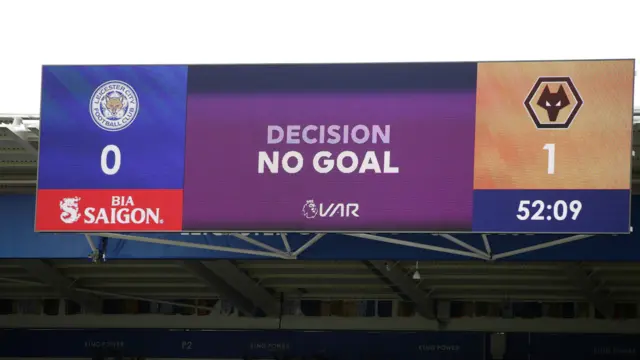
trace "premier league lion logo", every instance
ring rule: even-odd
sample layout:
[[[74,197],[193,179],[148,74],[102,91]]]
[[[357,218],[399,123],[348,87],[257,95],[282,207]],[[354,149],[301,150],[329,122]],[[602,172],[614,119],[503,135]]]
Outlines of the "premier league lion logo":
[[[137,116],[139,108],[138,96],[134,89],[127,83],[120,81],[109,81],[99,86],[94,92],[91,98],[90,109],[91,116],[93,120],[98,126],[104,130],[112,132],[122,130],[131,125]]]
[[[308,219],[312,219],[316,217],[318,214],[318,208],[314,201],[315,200],[307,200],[305,204],[302,209],[302,213],[304,217]]]

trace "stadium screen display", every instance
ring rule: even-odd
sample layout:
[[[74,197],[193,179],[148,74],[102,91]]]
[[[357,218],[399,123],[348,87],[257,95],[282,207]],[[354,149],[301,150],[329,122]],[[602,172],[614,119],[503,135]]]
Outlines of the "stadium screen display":
[[[634,60],[591,61],[260,65],[138,66],[44,66],[43,77],[36,231],[49,232],[170,232],[174,231],[403,232],[552,233],[629,233],[630,209],[632,120]]]

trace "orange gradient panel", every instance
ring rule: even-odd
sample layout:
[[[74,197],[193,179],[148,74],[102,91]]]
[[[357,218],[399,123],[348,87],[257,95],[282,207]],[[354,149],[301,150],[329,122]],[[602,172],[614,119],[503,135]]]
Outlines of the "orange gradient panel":
[[[492,63],[479,63],[478,68],[477,99],[475,142],[474,189],[630,189],[634,61],[630,60],[608,61],[524,62]],[[584,103],[567,129],[538,129],[524,103],[539,77],[570,77]],[[536,104],[543,91],[539,90],[534,95],[531,103],[533,111],[541,116],[541,123],[546,124],[550,123],[547,110]],[[577,100],[570,92],[567,97],[571,104],[560,111],[556,120],[560,122],[567,118]],[[549,151],[544,149],[545,144],[554,144],[554,174],[548,174]],[[550,92],[557,93],[559,85],[549,84]]]

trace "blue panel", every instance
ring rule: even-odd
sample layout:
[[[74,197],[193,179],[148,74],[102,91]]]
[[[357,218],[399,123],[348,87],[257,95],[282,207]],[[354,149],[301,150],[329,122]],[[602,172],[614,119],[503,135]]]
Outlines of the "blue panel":
[[[9,195],[0,197],[0,252],[0,258],[86,258],[90,251],[83,235],[79,234],[43,234],[34,232],[35,197],[30,195]]]
[[[35,197],[28,195],[0,196],[0,230],[0,258],[86,258],[90,250],[83,235],[69,234],[37,234],[33,232],[33,216],[35,209]],[[599,235],[573,242],[508,257],[502,260],[535,261],[640,261],[640,236],[635,232],[629,235]],[[339,259],[343,260],[358,259],[436,260],[464,260],[468,257],[406,247],[337,234],[328,234],[302,254],[300,259]],[[114,239],[109,239],[107,254],[108,258],[133,259],[193,258],[225,258],[254,259],[260,256],[146,243]],[[562,235],[490,235],[489,240],[493,254],[499,254],[564,238]],[[241,249],[262,250],[237,238],[225,235],[140,234],[144,236]],[[421,244],[442,247],[462,251],[466,250],[439,236],[427,234],[386,234],[386,236]],[[278,234],[250,234],[254,238],[284,251],[282,240]],[[484,251],[483,241],[478,234],[453,234],[457,239]],[[313,234],[289,234],[288,238],[292,248],[297,249],[312,238]],[[633,220],[636,229],[640,227],[640,202],[633,202]]]
[[[183,185],[184,153],[185,143],[187,66],[48,66],[43,68],[40,149],[38,187],[44,189],[181,189]],[[93,115],[91,109],[96,98],[104,100],[106,92],[101,91],[101,85],[113,81],[124,83],[121,92],[110,92],[117,95],[129,94],[131,98],[127,104],[131,120],[125,128],[125,122],[108,121]],[[108,176],[103,173],[100,160],[104,147],[111,144],[117,146],[121,153],[121,168],[117,174]],[[108,165],[115,159],[110,155]],[[106,106],[98,102],[96,106]]]
[[[578,359],[637,359],[639,354],[640,336],[636,335],[590,334],[531,334],[530,343],[531,360],[555,360]]]
[[[496,233],[507,233],[512,232],[527,233],[629,233],[629,221],[628,210],[630,206],[630,191],[626,190],[475,190],[474,197],[473,232]]]
[[[291,356],[310,356],[323,354],[329,358],[347,359],[367,357],[415,359],[484,359],[484,333],[382,332],[337,331],[329,332],[315,331],[311,332],[297,331],[191,331],[150,330],[119,330],[74,329],[70,330],[0,330],[0,357],[88,357],[97,353],[100,349],[120,351],[125,357],[138,356],[172,358],[239,358],[247,356],[257,358],[270,358],[275,354],[287,354]]]
[[[506,347],[505,351],[504,358],[510,360],[530,360],[529,358],[530,352],[529,345],[531,334],[529,333],[506,333]]]

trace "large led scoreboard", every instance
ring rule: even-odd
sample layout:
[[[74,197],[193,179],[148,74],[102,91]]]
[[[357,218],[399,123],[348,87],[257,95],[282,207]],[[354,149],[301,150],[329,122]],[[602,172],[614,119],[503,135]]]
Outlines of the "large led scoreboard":
[[[630,229],[631,157],[634,60],[593,61],[256,65],[145,66],[47,66],[43,68],[36,230],[46,232],[200,232],[204,231],[381,232],[578,233],[628,233]]]

